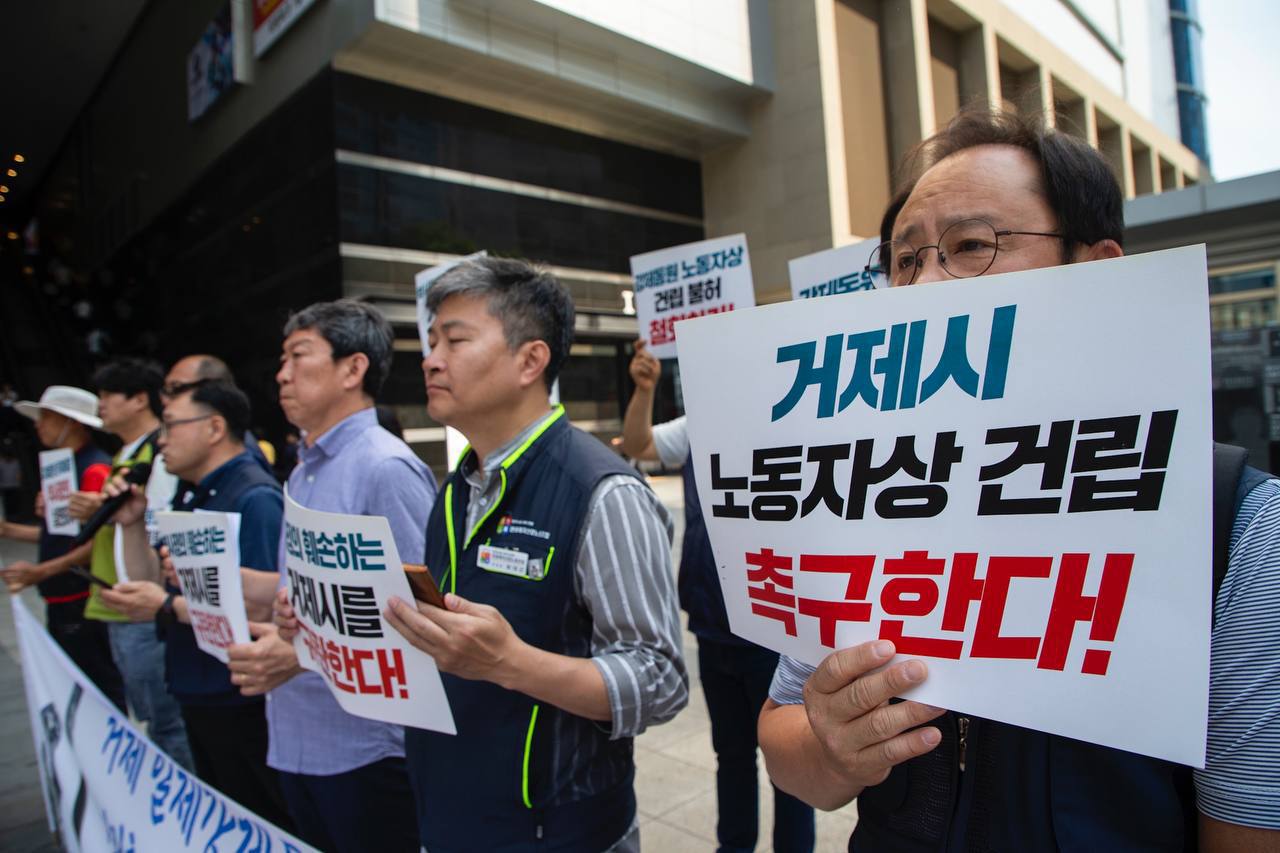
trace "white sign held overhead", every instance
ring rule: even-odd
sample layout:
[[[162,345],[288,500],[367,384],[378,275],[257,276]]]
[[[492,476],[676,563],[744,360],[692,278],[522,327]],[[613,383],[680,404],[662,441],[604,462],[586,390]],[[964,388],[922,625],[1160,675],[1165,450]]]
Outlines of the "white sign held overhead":
[[[409,602],[414,600],[386,518],[346,515],[305,509],[285,494],[285,546],[289,596],[301,630],[293,641],[300,665],[321,675],[341,707],[352,715],[453,734],[457,733],[453,718],[435,662],[387,625],[382,616],[392,595]]]
[[[746,238],[743,233],[659,250],[630,257],[631,269],[635,281],[634,298],[640,334],[655,357],[662,359],[676,357],[676,323],[682,320],[754,307],[755,295]]]
[[[871,238],[866,240],[789,260],[789,270],[792,298],[796,300],[864,291],[888,286],[885,276],[880,272],[867,269],[872,252],[879,244],[879,238]]]
[[[224,663],[228,662],[227,646],[251,642],[243,593],[239,541],[240,513],[203,512],[157,512],[156,519],[160,539],[169,549],[199,648]]]
[[[1204,247],[1197,246],[1091,263],[788,303],[679,324],[680,362],[695,471],[732,628],[736,634],[815,665],[832,651],[877,638],[893,640],[900,655],[927,659],[930,677],[904,696],[948,709],[1201,767],[1205,756],[1210,616],[1211,427],[1209,333]]]

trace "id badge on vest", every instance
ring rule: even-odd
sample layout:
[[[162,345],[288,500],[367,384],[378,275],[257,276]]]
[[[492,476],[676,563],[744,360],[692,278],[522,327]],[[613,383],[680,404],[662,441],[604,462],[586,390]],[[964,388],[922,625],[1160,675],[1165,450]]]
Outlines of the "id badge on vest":
[[[477,557],[477,566],[483,570],[531,580],[541,580],[544,575],[544,561],[539,558],[532,558],[527,553],[514,549],[485,544],[479,547]]]

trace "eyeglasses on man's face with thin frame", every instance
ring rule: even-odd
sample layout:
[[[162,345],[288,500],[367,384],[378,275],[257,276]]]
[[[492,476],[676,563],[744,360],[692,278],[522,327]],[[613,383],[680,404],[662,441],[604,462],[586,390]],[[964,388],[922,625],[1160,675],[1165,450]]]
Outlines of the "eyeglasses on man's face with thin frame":
[[[180,419],[167,421],[162,421],[159,430],[160,437],[166,437],[171,431],[173,427],[209,419],[215,416],[215,412],[203,415]]]
[[[940,267],[952,277],[963,278],[980,276],[991,268],[1000,249],[999,238],[1015,235],[1037,236],[1064,239],[1061,233],[996,229],[991,223],[981,219],[966,219],[955,222],[944,230],[936,244],[915,247],[905,241],[895,240],[882,243],[873,250],[865,268],[867,272],[886,276],[891,287],[909,285],[916,280],[923,265],[920,254],[929,249],[937,249]]]

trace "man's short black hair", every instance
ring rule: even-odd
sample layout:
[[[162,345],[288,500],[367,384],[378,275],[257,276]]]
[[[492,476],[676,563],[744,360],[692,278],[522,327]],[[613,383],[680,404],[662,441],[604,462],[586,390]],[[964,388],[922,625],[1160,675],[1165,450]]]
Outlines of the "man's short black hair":
[[[251,421],[251,405],[247,395],[232,383],[220,380],[201,382],[195,385],[190,392],[192,402],[220,416],[225,420],[229,439],[236,444],[241,444]]]
[[[575,310],[572,298],[567,289],[551,272],[522,260],[486,257],[462,263],[439,278],[428,291],[427,306],[433,313],[449,297],[457,295],[477,296],[486,299],[488,312],[501,322],[508,347],[513,351],[526,342],[540,339],[549,347],[550,357],[543,376],[547,389],[551,388],[569,354],[574,335]]]
[[[359,352],[365,354],[368,359],[368,367],[363,379],[363,391],[375,400],[391,370],[394,336],[391,324],[379,310],[370,304],[353,299],[345,298],[340,300],[312,304],[292,315],[284,327],[284,337],[303,329],[313,329],[330,344],[334,361]]]
[[[1057,220],[1056,227],[1063,236],[1063,260],[1069,261],[1076,245],[1092,245],[1107,238],[1123,246],[1123,195],[1116,177],[1103,155],[1080,138],[1046,127],[1040,117],[997,110],[965,108],[940,131],[917,145],[906,157],[900,172],[906,176],[893,200],[905,199],[925,171],[947,157],[969,148],[985,145],[1007,145],[1019,148],[1030,154],[1039,166],[1044,195]],[[890,209],[895,220],[900,204],[897,210]],[[891,234],[893,223],[892,218],[888,223]]]
[[[113,360],[99,368],[92,377],[92,385],[99,392],[123,394],[129,398],[141,393],[147,393],[149,408],[159,418],[163,408],[160,397],[160,391],[163,384],[164,372],[161,366],[153,360],[132,357],[122,357]]]

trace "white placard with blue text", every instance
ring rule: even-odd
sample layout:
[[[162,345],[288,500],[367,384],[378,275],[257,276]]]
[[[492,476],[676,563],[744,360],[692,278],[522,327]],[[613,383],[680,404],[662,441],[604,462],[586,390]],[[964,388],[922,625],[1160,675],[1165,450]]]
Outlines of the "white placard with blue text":
[[[161,511],[155,517],[160,541],[168,546],[198,647],[223,663],[228,663],[228,645],[251,643],[243,591],[239,542],[240,513]]]
[[[941,707],[1196,766],[1205,758],[1210,619],[1211,419],[1209,330],[1204,247],[1196,246],[1092,263],[779,304],[680,324],[680,365],[698,488],[734,633],[814,665],[834,650],[878,638],[894,639],[900,654],[927,661],[928,681],[904,695]]]
[[[348,515],[310,510],[299,505],[285,493],[285,560],[290,601],[301,628],[293,643],[300,665],[320,675],[343,710],[362,717],[453,734],[457,731],[434,659],[414,647],[382,618],[393,595],[410,604],[414,601],[390,528],[385,517]]]
[[[635,285],[634,301],[640,333],[652,354],[659,359],[676,357],[676,323],[681,320],[754,307],[755,297],[746,238],[743,233],[659,250],[631,257],[630,262]]]
[[[877,237],[803,256],[789,261],[789,270],[792,298],[796,300],[851,293],[886,287],[887,282],[883,274],[867,269],[871,254],[880,242]]]
[[[12,598],[12,608],[21,657],[24,686],[50,833],[57,832],[62,849],[76,853],[114,853],[118,851],[200,851],[204,853],[235,853],[248,850],[302,853],[313,849],[196,777],[155,746],[70,659],[17,597]]]
[[[70,515],[70,495],[78,489],[77,474],[73,451],[67,447],[39,452],[38,459],[41,476],[41,488],[45,509],[44,522],[47,530],[51,535],[74,536],[80,532],[79,522]]]

